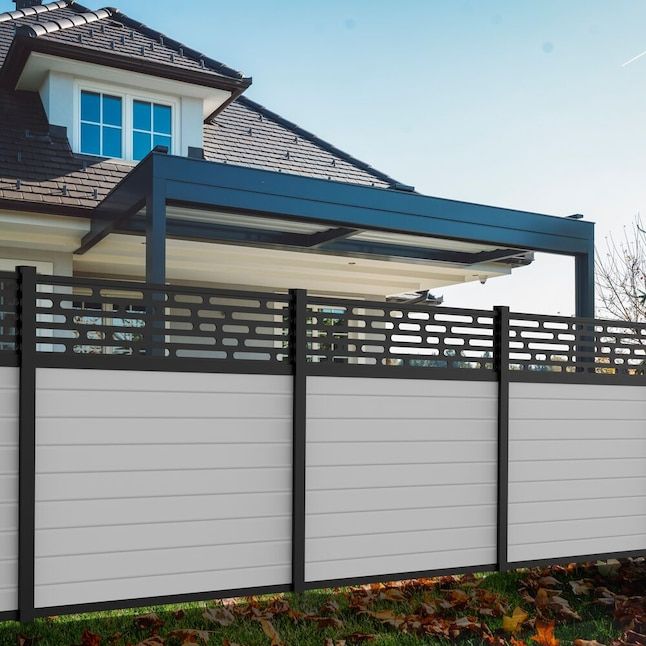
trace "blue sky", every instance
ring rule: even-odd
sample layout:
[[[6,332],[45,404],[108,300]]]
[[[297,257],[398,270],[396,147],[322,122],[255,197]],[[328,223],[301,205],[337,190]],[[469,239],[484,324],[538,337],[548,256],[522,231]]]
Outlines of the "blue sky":
[[[637,211],[646,212],[646,56],[628,65],[621,64],[646,49],[646,3],[622,0],[406,0],[396,3],[391,0],[237,0],[233,2],[198,0],[112,0],[122,11],[255,78],[249,96],[358,157],[427,194],[561,215],[579,212],[597,223],[598,245],[610,230],[619,232]],[[519,310],[573,313],[573,263],[568,259],[539,256],[533,267],[518,271],[512,278],[444,290],[448,304],[482,306],[506,303]],[[105,3],[86,0],[85,5],[95,9]],[[13,3],[0,0],[0,9],[10,9]]]

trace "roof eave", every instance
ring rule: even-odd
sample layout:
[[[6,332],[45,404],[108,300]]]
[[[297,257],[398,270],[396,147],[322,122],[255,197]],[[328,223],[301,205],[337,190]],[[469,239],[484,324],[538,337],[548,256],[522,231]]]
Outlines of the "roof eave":
[[[118,53],[106,52],[77,47],[67,44],[35,37],[30,34],[18,31],[15,36],[0,74],[0,86],[10,89],[15,89],[30,54],[36,52],[73,60],[77,60],[177,81],[228,91],[237,97],[252,84],[252,80],[249,76],[238,79],[212,74],[193,71],[124,56]]]

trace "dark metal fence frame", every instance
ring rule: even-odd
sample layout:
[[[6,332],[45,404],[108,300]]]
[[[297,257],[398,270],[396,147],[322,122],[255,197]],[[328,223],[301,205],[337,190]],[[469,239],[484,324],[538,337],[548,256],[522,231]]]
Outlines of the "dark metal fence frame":
[[[482,571],[503,571],[517,567],[642,555],[646,550],[602,554],[592,554],[525,562],[508,562],[508,499],[509,383],[514,382],[541,382],[630,385],[646,385],[646,375],[600,373],[591,369],[589,358],[572,372],[550,372],[512,369],[513,361],[510,357],[510,335],[512,314],[507,307],[496,307],[493,312],[479,312],[492,318],[492,355],[486,367],[437,367],[390,366],[308,361],[313,353],[312,338],[308,332],[308,294],[303,290],[291,290],[288,295],[262,294],[287,303],[287,346],[284,360],[264,361],[167,357],[152,351],[145,356],[119,356],[37,351],[37,343],[44,343],[39,333],[38,314],[39,282],[70,287],[100,285],[114,289],[133,289],[160,294],[175,288],[148,286],[139,283],[71,278],[37,277],[34,267],[19,267],[15,275],[6,273],[0,275],[7,282],[15,281],[15,307],[16,333],[15,351],[0,349],[0,366],[19,366],[19,526],[18,611],[0,613],[0,620],[18,619],[27,622],[41,616],[94,611],[290,591],[301,592],[308,589]],[[34,574],[36,410],[36,369],[53,367],[85,369],[156,370],[183,372],[222,372],[293,375],[293,448],[292,581],[289,585],[214,591],[43,608],[34,608]],[[469,567],[413,572],[385,573],[381,575],[320,581],[305,581],[306,455],[306,405],[308,376],[332,376],[475,380],[497,381],[498,388],[497,562]],[[196,288],[177,288],[187,293],[200,294],[204,293],[251,298],[259,294]],[[381,303],[381,307],[392,310],[408,310],[411,306]],[[575,319],[593,331],[598,322],[592,319]],[[443,312],[477,312],[473,310],[452,310],[440,308]],[[361,301],[353,301],[357,307],[369,306]],[[573,319],[548,317],[570,323]],[[640,327],[646,335],[646,324]],[[320,304],[324,299],[312,299]]]

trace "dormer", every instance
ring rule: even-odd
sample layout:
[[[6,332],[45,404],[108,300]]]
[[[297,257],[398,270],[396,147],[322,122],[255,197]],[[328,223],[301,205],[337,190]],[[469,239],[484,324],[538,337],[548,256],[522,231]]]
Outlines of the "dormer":
[[[70,146],[75,153],[138,162],[157,144],[167,147],[170,153],[183,156],[198,154],[203,147],[203,123],[237,97],[250,85],[251,81],[238,72],[157,32],[111,8],[91,11],[75,3],[62,0],[44,5],[34,0],[18,0],[16,11],[2,15],[16,23],[15,35],[0,76],[1,85],[14,89],[39,92],[50,125],[66,127]]]

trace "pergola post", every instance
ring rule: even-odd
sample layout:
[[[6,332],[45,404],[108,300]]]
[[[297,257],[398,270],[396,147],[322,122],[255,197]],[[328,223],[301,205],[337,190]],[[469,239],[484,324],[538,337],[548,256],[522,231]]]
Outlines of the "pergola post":
[[[576,316],[589,318],[593,318],[595,314],[595,266],[594,245],[592,244],[587,252],[575,255],[575,306]]]
[[[152,190],[146,195],[146,254],[145,269],[146,283],[151,284],[162,285],[166,284],[166,198],[162,191],[154,189],[159,187],[153,183]]]

